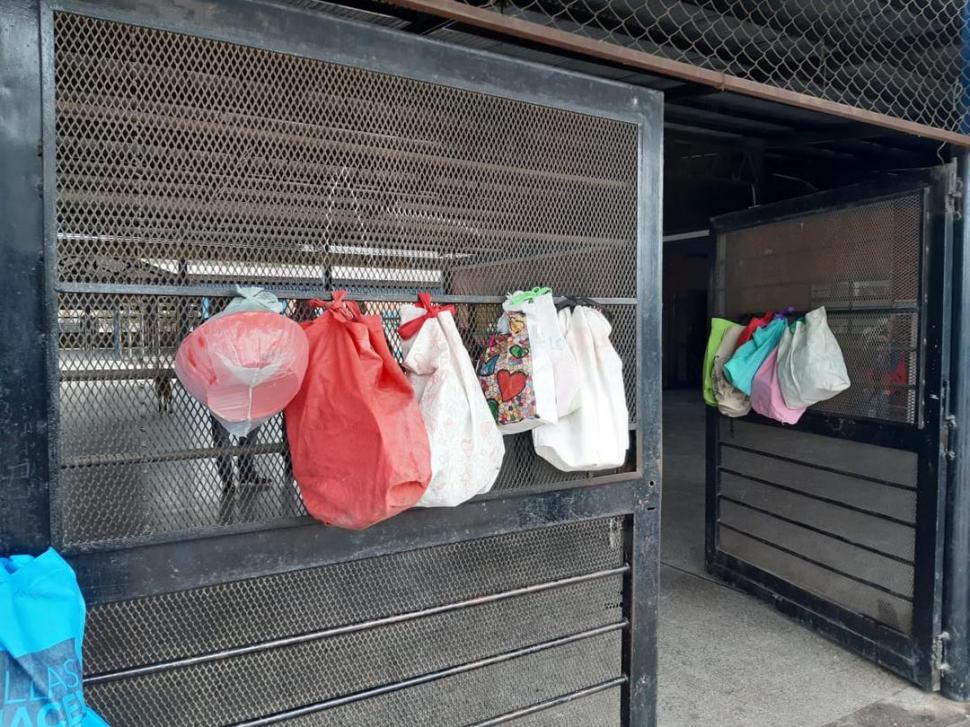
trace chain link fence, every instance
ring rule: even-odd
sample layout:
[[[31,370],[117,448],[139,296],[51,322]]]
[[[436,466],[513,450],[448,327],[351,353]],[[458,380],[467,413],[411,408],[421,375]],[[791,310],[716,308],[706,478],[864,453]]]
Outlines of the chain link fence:
[[[671,60],[956,133],[966,133],[970,79],[966,4],[957,0],[623,0],[490,0],[484,4],[476,0],[457,0],[512,17]]]

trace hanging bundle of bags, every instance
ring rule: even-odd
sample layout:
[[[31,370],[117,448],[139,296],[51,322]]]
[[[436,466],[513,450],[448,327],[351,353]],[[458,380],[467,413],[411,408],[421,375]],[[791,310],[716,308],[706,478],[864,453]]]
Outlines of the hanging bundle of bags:
[[[199,326],[182,341],[176,353],[174,369],[181,383],[190,394],[208,408],[231,434],[243,436],[283,410],[300,389],[307,366],[308,344],[306,336],[298,324],[282,315],[283,306],[274,295],[258,288],[237,288],[239,295],[221,312]]]
[[[309,343],[309,363],[303,388],[285,409],[285,419],[294,475],[310,514],[328,524],[351,529],[363,529],[415,505],[424,494],[431,479],[431,461],[428,437],[412,386],[391,353],[380,316],[363,314],[356,303],[345,300],[345,291],[334,292],[332,303],[311,299],[309,306],[324,309],[322,316],[303,324]]]
[[[716,405],[727,416],[743,416],[753,407],[759,414],[786,424],[796,424],[808,407],[831,398],[849,387],[850,383],[841,349],[827,322],[825,307],[816,309],[789,326],[786,316],[792,310],[753,318],[745,327],[720,319],[714,319],[704,362],[704,397],[707,404]],[[746,343],[736,345],[750,335]]]
[[[601,311],[585,306],[577,306],[572,310],[566,308],[558,312],[558,324],[567,346],[576,364],[579,376],[581,405],[575,411],[559,418],[557,422],[545,424],[533,430],[532,435],[536,453],[558,469],[564,471],[587,471],[617,468],[624,464],[629,443],[629,419],[622,370],[622,361],[610,341],[611,325]]]
[[[416,505],[423,507],[454,506],[491,489],[500,470],[505,450],[503,439],[484,396],[473,366],[465,349],[454,319],[454,306],[436,306],[428,293],[419,293],[417,305],[405,305],[400,308],[401,322],[398,332],[402,340],[403,364],[413,388],[429,438],[432,476],[427,489]]]
[[[18,555],[0,559],[0,698],[0,725],[56,725],[66,727],[107,727],[106,723],[85,704],[82,683],[82,644],[86,614],[86,607],[73,570],[55,550],[49,549],[39,556]]]

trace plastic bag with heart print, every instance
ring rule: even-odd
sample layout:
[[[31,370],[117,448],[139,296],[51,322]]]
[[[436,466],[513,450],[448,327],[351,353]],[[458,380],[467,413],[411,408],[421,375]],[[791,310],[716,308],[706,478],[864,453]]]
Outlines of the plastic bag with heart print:
[[[478,364],[477,371],[484,395],[501,432],[506,435],[527,431],[543,424],[558,421],[555,386],[550,366],[538,366],[531,346],[526,316],[523,312],[506,311],[498,321],[497,332],[490,337]]]

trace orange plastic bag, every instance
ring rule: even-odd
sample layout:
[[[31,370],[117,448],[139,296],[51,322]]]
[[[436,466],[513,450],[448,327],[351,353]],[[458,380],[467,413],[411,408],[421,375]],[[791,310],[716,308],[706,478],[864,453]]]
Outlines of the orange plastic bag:
[[[332,303],[311,299],[309,306],[326,309],[321,317],[303,324],[310,345],[309,364],[303,388],[284,411],[294,475],[310,515],[328,524],[349,529],[363,529],[415,505],[427,488],[431,478],[430,446],[425,426],[411,385],[389,349],[380,316],[362,314],[356,303],[344,301],[345,291],[334,292]]]
[[[306,336],[298,324],[276,312],[251,310],[224,312],[205,322],[185,338],[178,348],[174,364],[174,370],[185,389],[211,411],[230,433],[239,436],[245,435],[281,411],[300,389],[307,366],[308,346]]]

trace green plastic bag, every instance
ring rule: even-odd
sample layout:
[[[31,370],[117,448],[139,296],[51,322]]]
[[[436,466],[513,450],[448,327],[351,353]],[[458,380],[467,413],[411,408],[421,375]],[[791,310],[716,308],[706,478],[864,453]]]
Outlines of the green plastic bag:
[[[706,404],[710,406],[717,406],[712,380],[712,373],[716,354],[727,331],[735,327],[741,327],[730,321],[714,317],[711,321],[711,331],[704,358],[703,367],[703,397]]]

